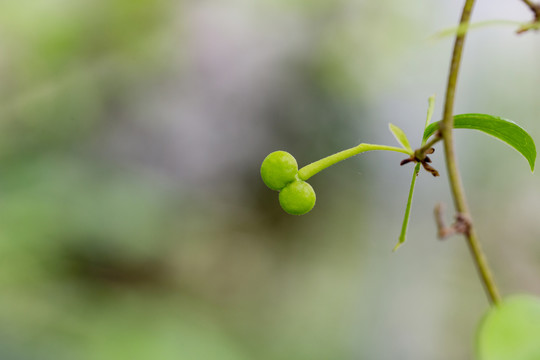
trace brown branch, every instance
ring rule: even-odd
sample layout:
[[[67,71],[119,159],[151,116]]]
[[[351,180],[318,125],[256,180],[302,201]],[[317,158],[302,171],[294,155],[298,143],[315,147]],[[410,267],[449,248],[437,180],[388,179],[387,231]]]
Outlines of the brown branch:
[[[530,9],[535,15],[535,17],[536,21],[540,20],[540,4],[535,3],[529,0],[522,0]]]
[[[534,29],[538,30],[540,22],[540,4],[534,2],[530,0],[522,0],[530,9],[533,13],[534,15],[534,19],[530,24],[522,26],[521,28],[517,30],[518,35],[528,31],[532,29]]]

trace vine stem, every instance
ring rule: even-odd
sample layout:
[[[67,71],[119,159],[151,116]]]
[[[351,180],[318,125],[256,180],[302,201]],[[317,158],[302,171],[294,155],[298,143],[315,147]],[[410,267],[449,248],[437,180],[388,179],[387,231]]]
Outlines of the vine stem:
[[[470,228],[464,233],[475,264],[489,299],[491,303],[496,305],[500,300],[499,292],[492,275],[487,260],[481,247],[474,227],[471,218],[456,158],[453,137],[453,128],[454,124],[453,113],[454,101],[458,75],[460,66],[466,33],[456,35],[451,61],[444,106],[443,119],[440,128],[441,135],[444,143],[445,155],[448,176],[455,206],[458,213],[466,218],[470,220]],[[462,13],[460,21],[460,26],[468,26],[475,0],[466,0]]]

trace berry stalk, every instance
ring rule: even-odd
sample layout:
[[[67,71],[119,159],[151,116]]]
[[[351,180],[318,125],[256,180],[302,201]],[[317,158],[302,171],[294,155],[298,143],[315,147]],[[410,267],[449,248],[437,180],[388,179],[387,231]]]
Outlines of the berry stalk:
[[[364,152],[378,150],[399,152],[410,155],[414,154],[407,149],[390,146],[369,144],[362,143],[354,147],[334,154],[314,162],[301,168],[298,173],[298,177],[302,180],[306,180],[321,171],[339,162]]]

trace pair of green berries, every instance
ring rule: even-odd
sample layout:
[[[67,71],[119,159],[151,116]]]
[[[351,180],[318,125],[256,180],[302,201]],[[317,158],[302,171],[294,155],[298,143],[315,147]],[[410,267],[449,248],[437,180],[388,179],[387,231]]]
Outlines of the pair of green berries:
[[[362,143],[356,146],[336,153],[316,161],[305,166],[299,170],[296,160],[292,155],[284,151],[276,151],[269,154],[264,160],[261,166],[261,176],[264,182],[270,189],[279,191],[279,201],[281,206],[287,213],[295,215],[302,215],[307,213],[314,207],[316,199],[315,193],[313,189],[306,181],[314,175],[323,170],[339,162],[364,152],[377,150],[392,151],[406,154],[410,157],[414,156],[414,152],[406,140],[406,146],[399,148],[391,146]],[[405,142],[402,138],[404,134],[401,136],[402,131],[400,129],[397,137],[401,142]],[[396,134],[398,128],[394,126],[391,130]]]
[[[284,151],[276,151],[269,154],[262,163],[260,171],[263,182],[271,189],[279,192],[279,202],[284,211],[293,215],[302,215],[307,213],[314,207],[316,200],[316,196],[314,191],[310,184],[299,178],[298,171],[298,167],[296,159],[289,153]]]

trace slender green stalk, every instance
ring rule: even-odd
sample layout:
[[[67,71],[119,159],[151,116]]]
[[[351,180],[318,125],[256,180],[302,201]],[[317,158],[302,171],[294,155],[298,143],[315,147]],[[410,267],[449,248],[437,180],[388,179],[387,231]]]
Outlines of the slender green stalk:
[[[424,130],[428,127],[431,121],[433,114],[435,106],[435,101],[436,95],[434,94],[428,98],[428,108]],[[421,146],[425,145],[427,139],[423,139],[421,144],[423,145]]]
[[[406,238],[407,230],[409,222],[411,207],[414,191],[416,179],[420,170],[421,163],[417,163],[413,171],[413,173],[409,193],[408,198],[401,230],[398,242],[395,246],[392,251],[395,251],[405,242]]]
[[[421,148],[417,149],[414,154],[416,158],[420,160],[424,160],[427,151],[433,147],[436,143],[443,139],[438,131],[433,138],[428,144],[426,139],[423,137],[421,144]],[[428,111],[425,125],[424,130],[427,128],[431,121],[434,110],[435,100],[435,95],[433,95],[428,98]]]
[[[485,256],[478,241],[477,235],[472,223],[461,178],[459,172],[454,148],[453,133],[453,111],[456,87],[464,43],[466,33],[456,35],[450,67],[444,107],[443,119],[440,127],[440,131],[444,142],[445,155],[449,181],[456,209],[464,218],[469,219],[469,229],[465,234],[474,262],[479,273],[489,299],[492,304],[497,304],[500,300],[500,296],[489,267]],[[460,23],[460,27],[469,25],[471,13],[476,0],[466,0],[462,13]]]
[[[410,187],[409,192],[408,198],[401,230],[398,242],[393,249],[394,252],[405,242],[412,204],[412,202],[416,180],[419,173],[421,164],[417,163],[414,169]],[[424,130],[427,128],[431,121],[434,109],[435,101],[435,95],[431,95],[428,100],[428,108]],[[423,138],[421,144],[423,147],[425,144],[427,139]]]
[[[391,146],[368,144],[363,143],[354,147],[334,154],[307,165],[300,169],[298,173],[299,178],[304,181],[321,171],[336,163],[356,155],[367,151],[380,150],[391,151],[403,153],[410,155],[413,153],[405,149]]]
[[[517,21],[500,19],[501,20],[491,20],[481,21],[476,23],[470,24],[458,25],[458,26],[442,30],[433,36],[433,38],[440,38],[448,36],[453,36],[467,33],[469,31],[478,28],[497,25],[503,25],[518,26],[522,27],[527,25],[527,23]]]

